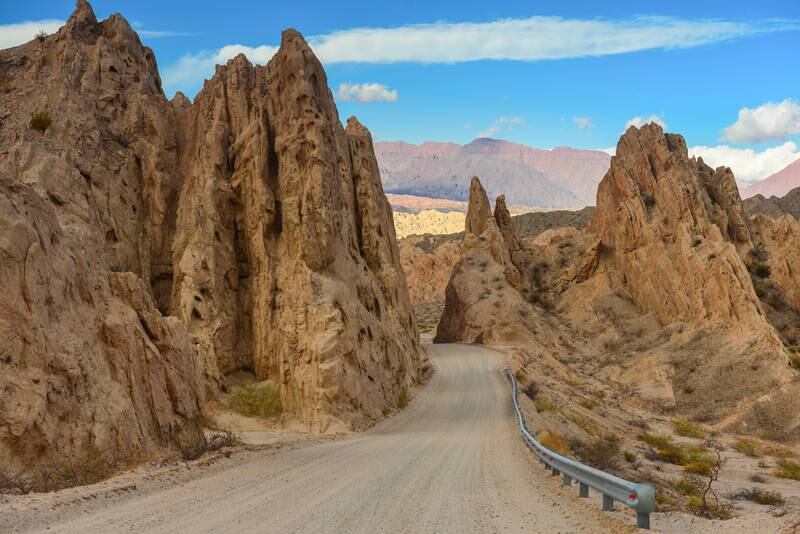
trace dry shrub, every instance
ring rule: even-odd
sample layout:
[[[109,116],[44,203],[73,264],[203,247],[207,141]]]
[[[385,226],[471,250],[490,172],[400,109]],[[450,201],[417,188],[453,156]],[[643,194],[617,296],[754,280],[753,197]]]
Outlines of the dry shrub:
[[[748,456],[753,457],[759,457],[759,444],[755,440],[747,438],[740,438],[734,443],[733,448],[737,451]]]
[[[547,433],[538,441],[545,447],[563,456],[572,456],[573,453],[567,440],[562,436],[552,433]]]
[[[224,404],[230,409],[243,414],[251,416],[270,417],[280,414],[282,410],[282,405],[279,393],[269,384],[250,384],[236,389],[224,400]]]
[[[783,458],[778,461],[777,468],[773,471],[773,475],[780,478],[796,480],[800,480],[800,464],[787,458]]]
[[[40,111],[32,114],[30,123],[30,127],[35,130],[43,133],[52,125],[53,119],[51,115],[46,111]]]
[[[748,500],[762,505],[777,506],[783,505],[785,501],[782,495],[777,492],[764,490],[754,487],[752,488],[739,490],[734,497],[741,500]]]
[[[679,435],[694,438],[704,438],[708,433],[698,424],[685,418],[674,419],[672,423],[674,431]]]

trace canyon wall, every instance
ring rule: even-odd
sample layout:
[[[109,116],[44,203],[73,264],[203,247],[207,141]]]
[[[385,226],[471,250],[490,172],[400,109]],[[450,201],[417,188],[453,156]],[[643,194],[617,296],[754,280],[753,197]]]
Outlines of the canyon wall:
[[[91,449],[119,458],[148,457],[174,446],[190,452],[203,446],[197,418],[206,400],[219,394],[221,374],[248,369],[280,390],[285,409],[299,417],[309,429],[362,428],[381,418],[418,381],[422,354],[399,256],[389,205],[384,196],[370,134],[354,117],[342,127],[323,68],[299,33],[287,29],[278,53],[267,66],[253,66],[241,55],[218,68],[193,103],[179,93],[170,103],[164,96],[154,56],[119,14],[98,23],[89,4],[82,0],[59,32],[0,53],[0,74],[11,82],[0,97],[0,279],[5,290],[0,297],[0,464],[19,471],[56,459],[82,457]],[[35,130],[32,115],[47,112],[52,124]]]

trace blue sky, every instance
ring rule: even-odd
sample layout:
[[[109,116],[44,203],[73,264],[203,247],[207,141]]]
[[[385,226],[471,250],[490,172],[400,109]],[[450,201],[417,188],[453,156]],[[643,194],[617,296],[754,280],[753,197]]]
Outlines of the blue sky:
[[[545,148],[562,145],[584,148],[612,148],[628,122],[636,118],[662,121],[714,164],[731,164],[741,181],[756,181],[800,156],[800,1],[784,0],[706,2],[574,1],[515,1],[492,4],[486,1],[326,2],[288,2],[118,1],[96,0],[92,4],[99,19],[120,11],[142,34],[144,42],[155,50],[168,98],[179,88],[192,97],[213,72],[213,61],[233,55],[231,45],[242,45],[252,61],[266,62],[285,27],[293,27],[304,33],[323,60],[342,118],[356,114],[378,140],[467,142],[482,134]],[[14,29],[41,26],[46,19],[64,21],[74,7],[74,1],[0,2],[0,43],[10,47]]]

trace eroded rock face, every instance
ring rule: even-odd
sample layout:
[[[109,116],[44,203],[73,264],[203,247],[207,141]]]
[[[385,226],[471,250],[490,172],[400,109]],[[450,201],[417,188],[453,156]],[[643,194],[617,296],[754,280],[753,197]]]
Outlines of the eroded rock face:
[[[202,439],[193,421],[207,398],[218,393],[219,374],[246,368],[279,387],[285,409],[298,415],[310,429],[361,428],[380,418],[419,377],[421,353],[387,202],[383,193],[369,132],[352,117],[343,129],[321,65],[297,31],[284,32],[281,49],[267,67],[253,67],[242,55],[219,67],[192,104],[181,94],[169,102],[163,95],[154,57],[120,15],[99,22],[83,0],[59,33],[0,53],[0,74],[11,79],[11,90],[2,96],[0,147],[0,337],[3,341],[0,378],[0,464],[19,470],[57,458],[82,456],[90,448],[119,459],[151,455],[172,444],[194,449]],[[47,110],[54,120],[44,133],[29,128],[31,114]]]
[[[532,309],[519,293],[520,274],[512,260],[510,248],[518,242],[503,199],[497,199],[495,214],[491,212],[485,192],[477,177],[472,179],[470,190],[470,200],[462,248],[462,257],[453,269],[445,293],[445,308],[434,339],[436,343],[452,342],[487,343],[503,341],[522,341],[529,338],[540,318],[537,311]],[[497,225],[500,220],[508,241]]]
[[[599,186],[597,208],[588,227],[589,232],[596,234],[610,251],[617,271],[624,273],[624,287],[643,311],[656,313],[662,322],[682,321],[698,324],[742,322],[756,330],[763,328],[763,315],[746,269],[737,253],[736,244],[748,245],[750,240],[732,174],[726,167],[713,171],[699,160],[689,159],[682,136],[663,133],[659,125],[649,124],[639,129],[631,128],[621,138],[609,172]]]
[[[745,218],[733,176],[727,168],[712,170],[700,160],[689,159],[683,137],[665,133],[653,123],[639,129],[631,128],[621,138],[609,172],[599,186],[597,208],[587,230],[598,237],[604,254],[597,274],[565,293],[564,300],[568,314],[585,325],[592,321],[592,315],[572,314],[581,301],[596,299],[614,289],[629,297],[640,311],[654,314],[662,325],[677,325],[682,333],[663,346],[661,355],[647,365],[654,369],[667,360],[675,395],[677,409],[743,431],[765,430],[784,436],[797,435],[799,418],[787,415],[797,401],[785,347],[767,318],[757,295],[743,257],[750,255],[753,247],[751,231]],[[646,380],[647,369],[631,370],[636,380]],[[693,363],[702,354],[702,363]]]

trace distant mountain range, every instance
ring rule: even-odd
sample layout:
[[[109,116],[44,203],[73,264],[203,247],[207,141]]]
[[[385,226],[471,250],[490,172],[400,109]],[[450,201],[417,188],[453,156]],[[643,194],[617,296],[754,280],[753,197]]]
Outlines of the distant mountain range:
[[[386,193],[390,193],[466,201],[471,176],[479,176],[491,198],[504,193],[509,204],[549,208],[577,208],[594,205],[597,185],[609,168],[610,157],[606,152],[559,147],[549,150],[535,148],[500,140],[482,138],[465,145],[450,143],[428,142],[417,145],[401,142],[376,142],[375,149]]]
[[[747,198],[755,196],[759,194],[767,198],[772,196],[781,197],[785,195],[794,188],[800,187],[800,160],[797,160],[780,171],[762,181],[741,189],[741,194],[742,198]]]

